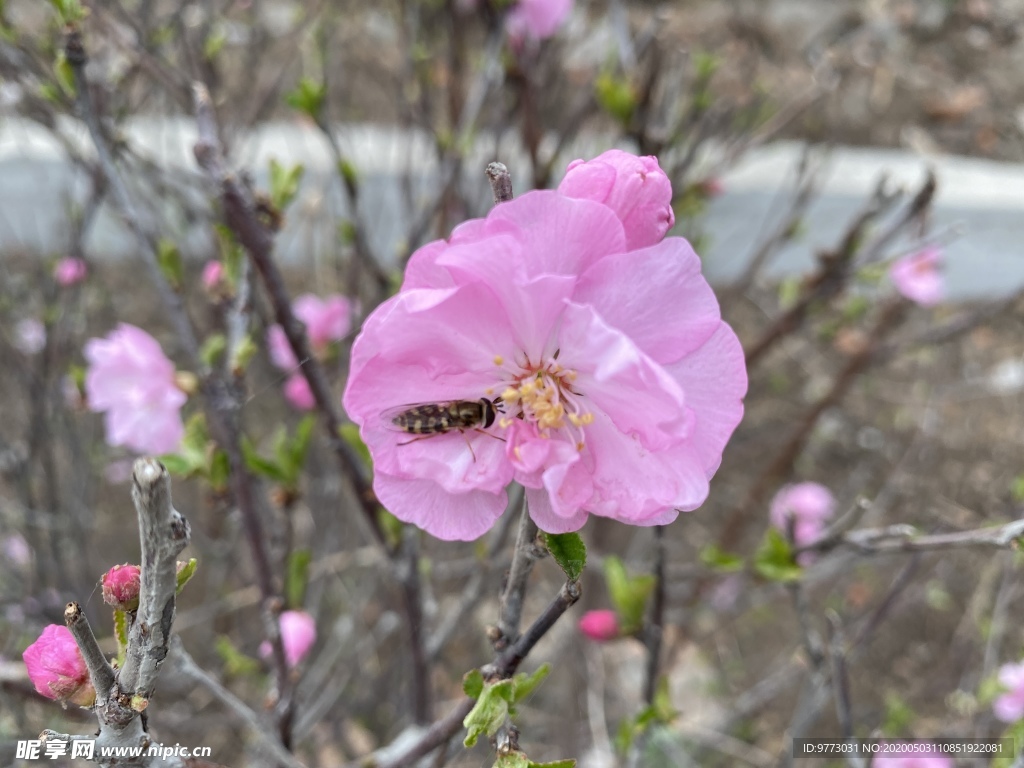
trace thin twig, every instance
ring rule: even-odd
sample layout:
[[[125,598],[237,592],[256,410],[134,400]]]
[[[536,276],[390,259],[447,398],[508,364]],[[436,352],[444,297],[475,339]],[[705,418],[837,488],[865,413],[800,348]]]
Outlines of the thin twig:
[[[492,189],[494,204],[496,205],[513,199],[512,179],[507,168],[503,163],[495,161],[487,165],[485,172]]]
[[[77,602],[68,602],[64,612],[65,624],[71,632],[86,664],[98,701],[106,701],[113,687],[115,678],[113,669],[100,648],[86,616]]]
[[[501,650],[518,638],[519,627],[526,584],[535,562],[543,556],[543,550],[536,545],[538,529],[529,514],[528,503],[524,496],[523,506],[520,514],[517,536],[513,558],[506,585],[501,597],[497,630],[494,642],[496,650]]]
[[[645,626],[643,636],[647,654],[644,689],[644,700],[649,705],[653,703],[657,688],[659,664],[663,637],[664,612],[666,595],[664,526],[654,526],[653,534],[654,538],[653,565],[652,572],[654,583],[650,615]]]

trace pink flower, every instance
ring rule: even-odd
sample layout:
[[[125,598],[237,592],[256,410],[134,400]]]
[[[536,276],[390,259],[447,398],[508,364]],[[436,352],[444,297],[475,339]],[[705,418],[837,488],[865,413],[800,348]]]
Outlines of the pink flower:
[[[771,503],[770,518],[773,525],[784,532],[788,532],[792,521],[794,545],[803,546],[820,538],[825,528],[825,521],[834,514],[835,501],[830,491],[822,485],[810,482],[784,486],[776,495]]]
[[[929,246],[915,253],[896,260],[890,269],[890,277],[898,291],[906,298],[923,306],[932,306],[942,301],[945,294],[945,281],[939,270],[942,260],[942,253],[937,247]]]
[[[31,562],[32,554],[32,549],[24,537],[17,533],[14,533],[4,538],[0,547],[0,551],[5,559],[17,566],[26,566]]]
[[[287,401],[296,409],[302,411],[307,411],[312,410],[315,406],[315,399],[305,376],[300,373],[289,376],[284,387],[284,394]]]
[[[121,324],[108,337],[91,339],[85,344],[84,355],[89,365],[85,376],[85,389],[90,411],[105,412],[106,440],[111,446],[125,445],[141,453],[168,453],[177,449],[185,431],[179,410],[188,398],[176,385],[174,365],[163,353],[158,342],[143,330],[129,324]]]
[[[568,197],[593,200],[604,204],[613,210],[625,229],[627,247],[631,249],[644,247],[660,242],[675,223],[672,206],[672,190],[670,180],[660,168],[657,158],[652,156],[640,157],[618,150],[609,150],[591,161],[575,160],[568,165],[566,174],[557,190]]]
[[[24,651],[23,658],[29,675],[38,693],[47,698],[62,701],[70,701],[81,706],[91,706],[95,698],[95,691],[91,683],[85,662],[69,629],[59,625],[46,626],[39,638]]]
[[[115,565],[102,577],[102,595],[104,603],[123,611],[131,611],[138,608],[141,585],[141,571],[139,566],[131,564]]]
[[[527,38],[538,40],[551,37],[563,23],[572,11],[573,0],[520,0],[506,16],[506,28],[511,39],[515,42],[520,43]]]
[[[73,258],[69,257],[59,260],[55,265],[53,273],[54,277],[58,284],[64,287],[69,287],[82,281],[87,277],[87,266],[85,261],[79,258]]]
[[[615,639],[619,636],[620,630],[618,618],[614,610],[590,610],[582,616],[578,623],[580,630],[589,638],[596,641],[607,641]]]
[[[223,265],[220,261],[212,260],[205,263],[202,273],[201,280],[204,287],[207,291],[212,292],[216,290],[224,278],[224,269]]]
[[[303,611],[290,610],[282,612],[279,618],[279,626],[287,665],[292,668],[298,665],[311,649],[315,643],[317,635],[315,621],[312,616]],[[260,647],[260,655],[267,659],[271,654],[271,644],[265,640]]]
[[[505,488],[513,479],[525,485],[532,517],[544,531],[555,533],[579,530],[591,513],[638,525],[659,525],[703,504],[726,443],[742,416],[747,376],[741,347],[732,330],[721,319],[717,301],[700,272],[700,260],[685,240],[676,237],[637,251],[629,249],[621,221],[608,206],[550,191],[536,191],[495,207],[486,219],[466,222],[446,241],[431,242],[411,256],[402,290],[373,312],[353,346],[350,378],[343,402],[374,458],[374,489],[381,502],[400,519],[416,524],[438,538],[472,540],[489,529],[506,506]],[[468,400],[481,416],[473,426],[418,438],[401,432],[388,418],[395,409],[418,403],[446,403]],[[493,406],[500,411],[492,421],[484,417]]]
[[[993,701],[993,712],[1002,722],[1013,723],[1024,718],[1024,662],[1014,664],[1006,664],[1001,667],[998,674],[999,683],[1008,690]]]
[[[293,309],[295,316],[304,323],[313,353],[320,357],[327,351],[330,344],[346,337],[351,329],[352,304],[345,296],[333,295],[323,299],[311,294],[304,294],[295,299]],[[277,325],[269,327],[267,337],[271,360],[275,366],[283,370],[290,370],[296,368],[298,364],[282,328]]]
[[[913,752],[901,752],[894,754],[878,754],[871,763],[871,768],[954,768],[954,763],[952,759],[944,755],[938,754],[913,754]]]
[[[37,354],[45,348],[47,335],[45,325],[35,318],[27,318],[18,322],[15,328],[14,346],[24,354],[30,356]]]

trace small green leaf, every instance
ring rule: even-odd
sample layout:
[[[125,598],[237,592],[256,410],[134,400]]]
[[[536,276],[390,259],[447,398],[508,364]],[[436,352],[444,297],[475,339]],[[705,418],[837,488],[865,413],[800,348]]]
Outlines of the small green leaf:
[[[308,580],[309,567],[312,559],[312,555],[309,549],[302,549],[292,552],[288,559],[285,586],[285,593],[288,607],[298,609],[302,607]]]
[[[519,751],[514,751],[505,754],[499,755],[492,768],[528,768],[530,763],[525,754]]]
[[[585,567],[587,554],[586,547],[579,533],[553,534],[543,533],[545,543],[552,556],[570,581],[577,581]]]
[[[67,59],[63,50],[59,50],[54,63],[54,72],[57,82],[64,94],[71,98],[74,98],[76,91],[73,68]]]
[[[227,636],[221,635],[215,640],[215,650],[224,663],[225,673],[229,676],[248,676],[259,672],[261,666],[258,661],[244,654],[238,650]]]
[[[278,483],[283,484],[288,480],[287,473],[275,462],[260,455],[249,439],[243,435],[241,442],[244,463],[250,471]]]
[[[83,20],[85,16],[85,12],[79,0],[51,0],[51,4],[53,5],[60,17],[63,24],[67,25],[71,25]]]
[[[1019,503],[1024,501],[1024,474],[1020,474],[1013,479],[1010,490],[1014,501]]]
[[[468,697],[476,699],[480,696],[484,686],[484,679],[482,674],[479,669],[474,669],[464,675],[463,682],[463,691]]]
[[[763,577],[771,581],[788,582],[799,580],[802,573],[801,567],[795,562],[793,552],[789,543],[780,531],[774,528],[769,528],[755,555],[754,565],[757,572]]]
[[[551,667],[550,663],[544,663],[532,674],[519,673],[513,677],[513,699],[511,703],[515,704],[521,701],[530,695],[550,673]]]
[[[249,363],[258,351],[258,347],[249,334],[245,334],[239,342],[234,351],[230,364],[230,369],[233,374],[237,375],[243,372],[247,369]]]
[[[288,93],[285,97],[286,103],[293,108],[308,115],[315,120],[319,117],[326,97],[326,86],[318,83],[307,77],[302,77],[294,90]]]
[[[513,698],[514,684],[512,680],[508,679],[493,683],[485,684],[473,708],[464,720],[463,724],[468,731],[464,741],[465,747],[472,747],[476,742],[481,734],[485,734],[489,737],[494,735],[509,715],[509,707]]]
[[[378,521],[383,532],[386,542],[390,547],[394,547],[398,546],[402,539],[404,524],[393,515],[382,507],[378,511]]]
[[[612,556],[605,559],[605,577],[611,599],[621,620],[623,635],[633,634],[641,628],[647,599],[655,584],[654,576],[648,575],[630,577],[621,561],[616,557]]]
[[[205,418],[202,413],[196,413],[186,422],[185,433],[178,451],[174,454],[161,456],[160,460],[171,473],[183,477],[188,477],[205,474],[207,470],[209,436],[206,430]]]
[[[208,467],[207,478],[212,488],[218,492],[224,492],[227,488],[230,476],[230,463],[226,452],[221,449],[216,449],[213,454]]]
[[[565,759],[552,762],[538,763],[531,761],[528,764],[528,768],[575,768],[577,761],[574,759]]]
[[[359,177],[358,172],[354,165],[348,160],[343,158],[338,163],[338,171],[342,178],[348,186],[356,186],[359,181]]]
[[[277,160],[272,158],[270,162],[270,197],[275,207],[282,211],[292,202],[297,194],[300,181],[304,173],[304,166],[299,164],[289,167],[282,166]]]
[[[738,555],[724,551],[712,543],[706,547],[701,551],[700,556],[701,562],[717,572],[726,573],[736,572],[742,570],[744,565],[744,561],[742,557]]]
[[[651,708],[655,721],[665,724],[668,724],[678,716],[678,712],[672,704],[670,694],[668,676],[661,676],[658,680]]]
[[[358,426],[352,423],[344,423],[339,428],[339,436],[354,449],[355,449],[368,468],[372,468],[372,459],[369,450],[361,438]]]
[[[802,279],[798,276],[790,276],[783,280],[779,287],[779,303],[780,309],[785,310],[789,309],[796,305],[800,298],[802,290]]]
[[[211,368],[215,366],[217,362],[225,352],[227,344],[225,335],[218,333],[213,333],[205,340],[200,349],[200,357],[204,364]]]
[[[356,239],[356,228],[354,223],[350,220],[341,220],[338,227],[339,236],[343,245],[352,245]]]
[[[208,61],[214,60],[223,48],[227,40],[226,28],[222,25],[218,25],[209,35],[204,44],[204,58]]]
[[[182,261],[179,250],[173,242],[163,238],[158,244],[157,261],[162,274],[173,289],[177,290],[182,285],[183,272]]]
[[[196,573],[198,565],[197,558],[190,558],[187,562],[178,561],[177,565],[176,580],[176,595],[180,594],[186,585]]]
[[[596,98],[601,107],[610,115],[624,125],[629,125],[636,108],[637,98],[633,87],[626,78],[619,79],[610,73],[606,72],[598,76],[594,84]]]

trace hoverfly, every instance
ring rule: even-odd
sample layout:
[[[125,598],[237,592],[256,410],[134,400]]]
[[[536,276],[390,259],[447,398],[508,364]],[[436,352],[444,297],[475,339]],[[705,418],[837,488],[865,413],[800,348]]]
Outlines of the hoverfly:
[[[409,434],[419,436],[398,445],[406,445],[423,439],[456,431],[463,433],[467,430],[474,430],[501,439],[482,430],[494,425],[498,413],[503,413],[501,397],[492,399],[462,400],[401,406],[386,411],[384,415],[388,428]]]

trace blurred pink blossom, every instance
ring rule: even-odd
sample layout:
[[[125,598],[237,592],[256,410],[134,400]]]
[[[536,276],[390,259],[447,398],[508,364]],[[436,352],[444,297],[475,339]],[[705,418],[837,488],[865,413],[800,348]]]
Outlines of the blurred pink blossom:
[[[282,612],[279,618],[279,623],[283,648],[287,665],[292,668],[298,665],[311,649],[315,643],[317,635],[315,621],[311,615],[304,611],[289,610]],[[269,641],[264,641],[260,647],[260,655],[265,658],[270,658],[272,651]]]
[[[319,356],[325,354],[331,343],[342,340],[351,331],[351,316],[353,308],[348,298],[337,294],[321,299],[313,294],[304,294],[294,299],[293,308],[294,315],[305,324],[313,354]],[[296,368],[298,364],[283,329],[278,325],[273,325],[268,329],[267,338],[271,360],[275,366],[283,370],[290,370]]]
[[[619,636],[620,628],[617,614],[611,609],[587,611],[580,619],[578,625],[581,631],[592,640],[599,641],[607,641],[615,639]]]
[[[104,603],[124,611],[130,611],[138,608],[141,585],[141,569],[136,565],[130,564],[114,565],[101,579],[102,595]]]
[[[519,0],[506,16],[506,28],[513,43],[520,44],[526,39],[539,40],[553,36],[572,11],[573,0]]]
[[[770,518],[773,525],[780,530],[788,532],[792,521],[794,544],[799,547],[809,544],[820,538],[825,529],[825,522],[834,514],[835,500],[829,489],[817,483],[806,482],[785,486],[778,492],[771,503]],[[809,560],[810,553],[803,553],[802,558]]]
[[[87,275],[87,266],[85,261],[79,258],[68,257],[60,260],[55,265],[53,274],[55,279],[61,286],[68,287],[83,281]]]
[[[175,385],[175,369],[173,363],[164,355],[158,342],[146,332],[132,325],[121,324],[105,338],[90,339],[85,345],[84,354],[88,364],[85,380],[85,388],[89,409],[95,412],[105,412],[106,441],[113,446],[124,445],[138,452],[157,454],[174,452],[180,444],[184,431],[180,410],[188,397]]]
[[[660,168],[657,158],[652,156],[639,157],[623,151],[612,149],[589,161],[575,160],[568,165],[566,174],[557,190],[568,197],[593,200],[612,208],[624,227],[627,247],[631,249],[652,245],[661,241],[674,224],[671,182]]]
[[[95,693],[83,658],[69,629],[59,625],[48,625],[36,641],[24,651],[23,658],[29,676],[38,692],[45,697],[60,701],[68,701],[83,706],[91,706],[95,698]]]
[[[224,268],[222,263],[216,260],[212,260],[205,263],[202,273],[201,280],[203,285],[206,290],[211,292],[217,289],[224,277]]]
[[[998,672],[999,683],[1007,690],[993,702],[993,711],[997,718],[1004,722],[1011,723],[1024,719],[1024,662],[1003,665]]]
[[[666,523],[704,503],[725,445],[742,416],[747,377],[742,350],[732,329],[721,320],[718,303],[700,272],[700,260],[685,240],[673,237],[639,250],[630,249],[620,216],[607,205],[550,191],[534,191],[495,207],[486,219],[465,222],[448,239],[422,246],[409,261],[402,290],[370,315],[354,345],[344,404],[374,458],[374,492],[392,513],[442,539],[474,540],[490,528],[506,507],[506,486],[514,479],[526,486],[531,516],[545,532],[577,531],[592,514],[644,526]],[[410,441],[384,415],[397,406],[495,398],[501,411],[487,429],[467,429]]]
[[[302,411],[307,411],[312,410],[315,406],[315,399],[305,376],[300,373],[289,376],[284,387],[284,394],[287,401],[296,409]]]
[[[0,549],[5,560],[15,565],[23,567],[31,562],[32,554],[32,549],[24,537],[17,533],[14,533],[4,538]]]
[[[945,295],[945,282],[942,274],[939,270],[943,260],[942,252],[937,247],[929,246],[915,253],[896,260],[890,269],[890,277],[898,291],[906,298],[923,306],[933,306],[942,301]]]
[[[894,755],[882,754],[875,757],[871,764],[871,768],[954,768],[954,763],[952,759],[944,755],[938,754],[915,754],[903,752]]]
[[[45,325],[40,321],[33,318],[25,318],[16,323],[14,343],[15,347],[24,354],[30,356],[40,353],[45,347],[47,335]]]

